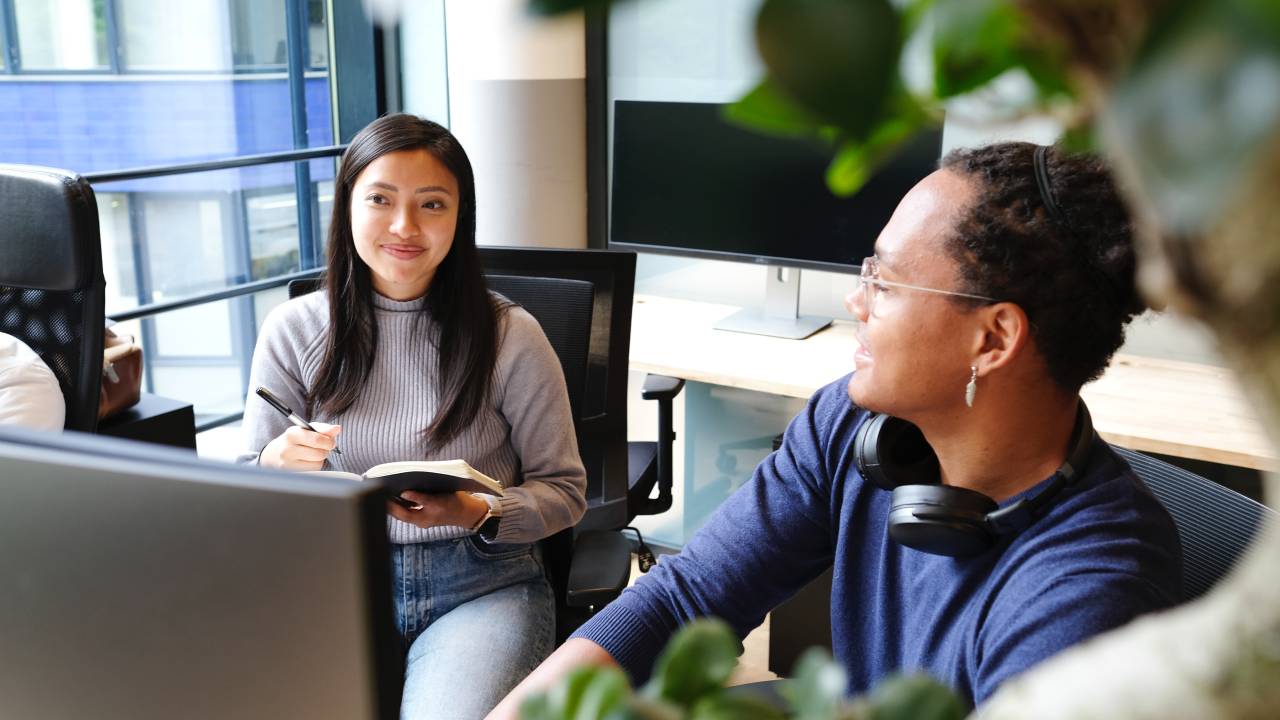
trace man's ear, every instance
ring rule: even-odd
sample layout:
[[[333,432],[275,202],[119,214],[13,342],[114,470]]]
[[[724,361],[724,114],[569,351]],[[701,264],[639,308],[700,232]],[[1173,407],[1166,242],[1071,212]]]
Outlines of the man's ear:
[[[978,324],[975,329],[973,365],[977,367],[980,376],[993,370],[1007,366],[1025,351],[1030,338],[1031,326],[1025,311],[1015,303],[1003,302],[981,308],[976,312]]]

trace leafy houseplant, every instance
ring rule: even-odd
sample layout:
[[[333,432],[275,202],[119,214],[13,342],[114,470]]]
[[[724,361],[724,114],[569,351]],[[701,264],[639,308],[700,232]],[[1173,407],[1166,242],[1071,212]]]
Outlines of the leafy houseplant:
[[[1071,146],[1098,146],[1116,170],[1138,226],[1139,280],[1149,298],[1203,321],[1215,333],[1221,352],[1238,373],[1272,438],[1280,441],[1280,102],[1280,3],[1275,0],[763,0],[757,19],[757,43],[769,76],[731,110],[732,117],[768,132],[821,135],[834,144],[827,182],[837,192],[850,193],[916,128],[935,121],[942,104],[962,96],[989,94],[1004,78],[1019,78],[1033,90],[1007,110],[1014,115],[1049,114],[1062,120]],[[1272,718],[1280,702],[1280,585],[1273,574],[1280,565],[1280,529],[1274,521],[1266,526],[1235,572],[1208,595],[1175,610],[1138,621],[1066,652],[1007,684],[977,714],[989,718],[1181,717]],[[550,13],[608,4],[608,0],[529,0],[532,10]],[[1280,506],[1280,478],[1265,478],[1268,504]],[[923,80],[907,71],[920,47],[927,57]]]
[[[546,693],[529,698],[521,708],[522,720],[778,720],[785,717],[807,720],[958,720],[967,714],[963,703],[948,689],[925,676],[889,678],[866,698],[849,702],[844,699],[845,679],[843,671],[822,650],[811,650],[800,661],[795,678],[785,682],[781,692],[789,703],[786,711],[753,695],[726,691],[725,684],[733,670],[742,647],[727,625],[717,620],[702,620],[689,624],[676,634],[656,663],[651,680],[637,692],[632,692],[624,674],[615,667],[586,667],[578,669]]]

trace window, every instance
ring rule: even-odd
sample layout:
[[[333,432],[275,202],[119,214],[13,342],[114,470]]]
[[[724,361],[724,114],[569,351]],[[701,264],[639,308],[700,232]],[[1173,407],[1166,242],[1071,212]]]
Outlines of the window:
[[[359,0],[306,0],[292,18],[283,0],[0,0],[0,143],[4,161],[67,168],[88,176],[96,192],[101,230],[108,316],[127,317],[122,329],[139,337],[146,351],[144,389],[195,403],[198,425],[211,427],[241,412],[257,330],[266,314],[286,296],[283,286],[252,292],[235,289],[250,282],[281,283],[281,276],[317,266],[331,207],[336,159],[332,78],[329,70],[331,11],[343,18],[343,36],[334,40],[346,74],[357,70],[373,77],[373,30],[364,19]],[[344,99],[348,125],[358,128],[378,114],[375,95],[358,95],[363,106]],[[236,161],[239,167],[218,169],[172,167],[264,154],[277,157]],[[185,307],[152,313],[146,306],[175,302]],[[289,37],[297,38],[302,48],[290,48]]]
[[[105,0],[11,0],[22,66],[32,70],[87,70],[108,68],[105,8]]]

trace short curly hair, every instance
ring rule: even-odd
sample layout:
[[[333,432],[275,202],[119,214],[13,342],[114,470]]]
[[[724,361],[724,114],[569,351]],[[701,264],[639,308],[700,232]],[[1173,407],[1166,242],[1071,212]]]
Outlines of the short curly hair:
[[[1026,312],[1031,324],[1032,339],[1047,364],[1051,379],[1071,393],[1102,374],[1115,351],[1123,344],[1127,322],[1146,308],[1135,286],[1135,256],[1131,218],[1104,163],[1094,155],[1070,153],[1049,147],[1044,156],[1051,192],[1061,212],[1056,216],[1048,209],[1037,184],[1033,157],[1038,146],[1017,141],[949,152],[940,165],[977,183],[976,197],[948,240],[948,251],[958,265],[965,292],[1017,303]]]

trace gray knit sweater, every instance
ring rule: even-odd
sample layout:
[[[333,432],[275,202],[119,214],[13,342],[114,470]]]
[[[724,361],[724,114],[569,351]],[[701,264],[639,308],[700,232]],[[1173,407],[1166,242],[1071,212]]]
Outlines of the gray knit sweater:
[[[342,425],[337,444],[342,454],[330,454],[328,468],[359,473],[385,461],[463,459],[510,489],[497,503],[501,516],[496,532],[484,539],[501,543],[532,542],[576,523],[585,511],[586,476],[578,451],[566,389],[559,362],[536,320],[519,306],[508,309],[501,324],[495,382],[489,400],[466,430],[442,447],[427,447],[422,433],[437,413],[436,373],[438,352],[429,339],[433,322],[419,311],[423,300],[394,301],[375,293],[373,301],[378,328],[378,346],[372,370],[356,403],[338,417],[317,413],[306,419]],[[300,414],[306,406],[304,396],[318,373],[329,316],[326,295],[317,291],[275,307],[263,324],[254,355],[242,429],[248,451],[238,461],[254,463],[260,450],[289,427],[289,422],[252,391],[261,384]],[[456,526],[422,529],[388,516],[388,531],[392,543],[410,543],[464,536],[470,531]]]

